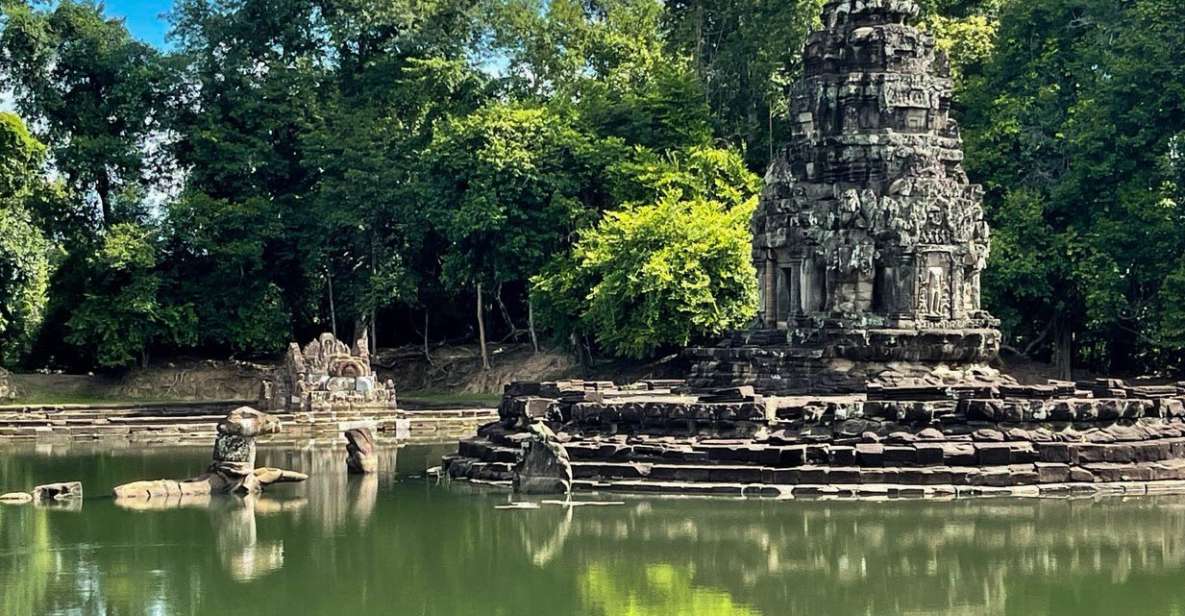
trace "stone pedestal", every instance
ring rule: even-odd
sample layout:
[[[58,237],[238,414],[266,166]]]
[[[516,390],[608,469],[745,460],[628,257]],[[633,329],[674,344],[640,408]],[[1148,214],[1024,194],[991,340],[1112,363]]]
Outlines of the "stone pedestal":
[[[734,333],[714,347],[692,347],[684,352],[693,365],[686,384],[694,391],[706,391],[716,388],[748,385],[768,394],[864,392],[871,386],[985,384],[989,383],[1006,384],[1013,381],[989,366],[1000,344],[1000,332],[994,329],[878,329],[837,328],[813,330],[814,339],[791,343],[791,331],[776,329],[759,329]]]

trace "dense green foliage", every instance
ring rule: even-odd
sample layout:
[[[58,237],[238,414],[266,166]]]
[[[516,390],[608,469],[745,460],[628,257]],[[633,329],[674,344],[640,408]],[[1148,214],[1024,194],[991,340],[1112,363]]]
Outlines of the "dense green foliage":
[[[1020,347],[1051,339],[1060,361],[1075,359],[1100,368],[1139,370],[1182,367],[1181,279],[1185,268],[1185,203],[1181,199],[1180,135],[1185,128],[1185,26],[1179,18],[1179,6],[1160,0],[1052,0],[1036,3],[1008,3],[999,14],[999,33],[994,55],[980,74],[968,79],[965,98],[970,173],[985,184],[991,220],[996,232],[995,251],[986,282],[990,305],[1005,321],[1006,329]]]
[[[757,298],[756,272],[751,262],[748,224],[754,210],[760,182],[735,153],[698,147],[687,154],[627,163],[622,169],[638,187],[644,201],[626,202],[620,210],[610,212],[593,228],[583,233],[570,255],[560,256],[534,281],[544,320],[561,333],[593,336],[602,347],[617,355],[640,358],[650,356],[659,349],[683,346],[705,334],[719,335],[729,328],[744,326],[755,315]]]
[[[67,341],[91,352],[100,366],[109,367],[127,365],[147,354],[150,348],[163,346],[176,348],[194,344],[196,337],[196,320],[192,306],[162,301],[162,276],[157,271],[157,250],[151,228],[131,223],[117,223],[107,231],[100,246],[87,262],[89,286],[67,324],[70,331]]]
[[[174,5],[170,51],[144,46],[90,0],[43,3],[0,1],[0,79],[36,139],[13,117],[2,117],[0,212],[0,362],[80,368],[126,366],[163,351],[264,356],[325,329],[348,335],[364,327],[382,344],[472,339],[479,330],[474,313],[500,315],[480,325],[495,339],[536,333],[617,355],[644,356],[743,324],[754,308],[745,223],[759,175],[787,130],[785,88],[798,74],[799,49],[817,20],[821,1],[675,0],[180,0]],[[1185,364],[1185,149],[1185,26],[1169,0],[921,0],[922,24],[951,56],[970,177],[983,184],[996,242],[984,285],[988,307],[1003,319],[1008,346],[1034,357],[1109,369],[1180,371]]]
[[[30,135],[24,124],[15,115],[0,112],[0,363],[13,362],[27,351],[43,319],[50,273],[49,253],[50,246],[43,234],[34,223],[30,210],[31,202],[39,190],[46,190],[40,170],[46,148]]]
[[[150,152],[148,140],[152,131],[161,126],[162,99],[169,95],[168,89],[177,85],[156,50],[133,39],[121,23],[105,18],[96,6],[73,0],[64,0],[45,13],[18,2],[5,10],[5,24],[0,34],[0,84],[14,90],[20,112],[44,124],[43,136],[54,152],[54,164],[80,194],[93,192],[100,205],[100,224],[113,224],[119,215],[114,209],[115,196],[123,187],[147,181]]]

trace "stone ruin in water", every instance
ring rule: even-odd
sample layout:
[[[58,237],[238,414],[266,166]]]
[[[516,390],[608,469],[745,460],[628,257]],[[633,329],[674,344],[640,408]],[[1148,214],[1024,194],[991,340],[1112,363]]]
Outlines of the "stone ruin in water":
[[[118,486],[113,490],[117,500],[156,499],[160,500],[220,494],[233,494],[241,496],[260,492],[263,487],[275,483],[298,482],[307,480],[307,475],[293,471],[266,467],[256,468],[256,439],[260,436],[277,433],[282,429],[278,418],[248,407],[241,407],[229,413],[217,426],[217,434],[214,441],[211,463],[203,473],[195,477],[182,480],[161,480],[139,481]]]
[[[485,425],[442,463],[451,478],[499,483],[525,491],[612,490],[783,496],[905,496],[1133,494],[1185,490],[1185,384],[1131,385],[1116,379],[1020,385],[989,367],[1001,343],[996,321],[980,305],[980,278],[991,244],[978,189],[964,174],[959,130],[949,116],[951,84],[948,64],[930,36],[909,24],[919,13],[913,0],[829,0],[823,7],[823,29],[810,35],[805,48],[805,74],[789,91],[794,133],[769,169],[761,202],[753,220],[753,249],[762,291],[760,318],[753,328],[733,334],[716,346],[687,349],[694,365],[687,381],[511,383],[499,408],[500,421]]]
[[[369,342],[365,334],[356,341],[352,349],[330,333],[324,333],[301,349],[295,342],[290,344],[278,376],[264,383],[262,395],[266,408],[299,413],[336,412],[370,412],[395,410],[396,406],[395,387],[392,380],[380,381],[372,368],[369,353]]]

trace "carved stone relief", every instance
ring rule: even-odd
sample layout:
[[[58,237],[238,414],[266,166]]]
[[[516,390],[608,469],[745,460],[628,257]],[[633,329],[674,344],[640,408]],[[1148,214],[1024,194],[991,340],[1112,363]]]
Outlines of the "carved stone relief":
[[[795,118],[792,137],[769,167],[761,203],[753,221],[755,260],[761,273],[766,323],[817,317],[858,327],[871,322],[914,323],[918,327],[962,328],[993,327],[995,321],[980,309],[980,277],[990,250],[990,236],[981,205],[982,189],[967,182],[957,125],[947,119],[951,92],[948,61],[935,48],[932,37],[908,24],[919,12],[913,0],[832,0],[824,6],[824,29],[811,35],[804,49],[805,75],[789,89],[790,117]]]

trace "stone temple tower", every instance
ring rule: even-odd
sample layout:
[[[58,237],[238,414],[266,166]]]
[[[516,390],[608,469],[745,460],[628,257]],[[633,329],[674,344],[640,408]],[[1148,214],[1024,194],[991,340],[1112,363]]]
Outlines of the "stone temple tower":
[[[860,391],[875,383],[894,385],[932,382],[937,378],[989,378],[993,372],[982,367],[999,350],[998,322],[980,307],[980,277],[989,253],[990,236],[981,205],[981,187],[969,183],[962,166],[962,143],[956,123],[949,116],[952,85],[946,56],[935,49],[932,37],[909,24],[919,13],[914,0],[831,0],[823,8],[823,28],[809,36],[804,51],[804,76],[789,89],[792,136],[770,164],[761,201],[753,220],[753,256],[762,296],[757,324],[748,331],[735,333],[717,347],[689,349],[688,354],[695,362],[690,383],[698,388],[750,384],[764,391]]]

